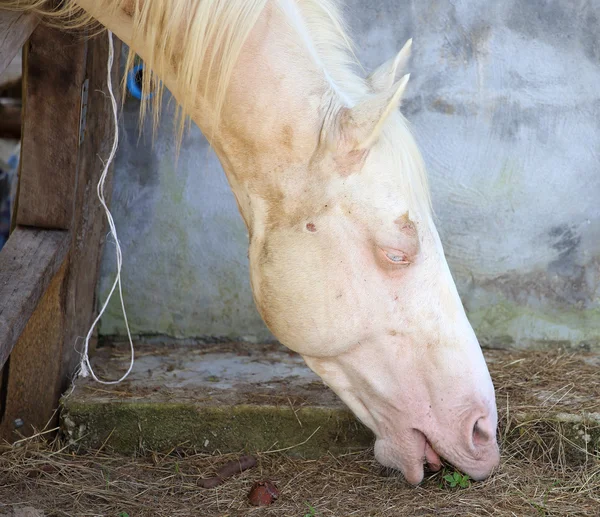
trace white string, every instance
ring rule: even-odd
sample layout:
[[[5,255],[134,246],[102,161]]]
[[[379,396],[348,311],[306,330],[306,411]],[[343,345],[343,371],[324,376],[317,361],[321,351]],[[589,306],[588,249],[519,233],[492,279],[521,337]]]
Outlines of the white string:
[[[85,377],[91,375],[94,380],[102,384],[111,385],[120,383],[131,373],[134,363],[134,348],[129,326],[123,297],[121,281],[122,252],[114,220],[105,200],[104,188],[109,168],[115,156],[118,146],[118,124],[117,103],[113,92],[111,75],[114,58],[113,36],[111,31],[107,31],[109,43],[109,50],[107,68],[107,85],[113,112],[114,134],[113,144],[108,158],[104,164],[104,168],[97,186],[97,195],[104,209],[110,229],[110,234],[114,240],[116,253],[117,273],[111,289],[99,313],[91,326],[85,339],[79,375]],[[89,341],[97,324],[104,313],[114,292],[118,288],[121,306],[131,351],[131,360],[127,371],[119,380],[113,381],[100,380],[95,374],[90,363],[88,352],[89,348]]]

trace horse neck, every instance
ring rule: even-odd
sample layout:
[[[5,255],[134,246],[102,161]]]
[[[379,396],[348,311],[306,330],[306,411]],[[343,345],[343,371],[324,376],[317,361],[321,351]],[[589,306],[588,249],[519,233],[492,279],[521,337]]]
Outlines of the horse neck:
[[[287,184],[291,190],[298,187],[297,175],[300,163],[306,165],[318,144],[319,134],[326,113],[325,106],[331,106],[332,91],[323,71],[319,69],[296,31],[291,30],[285,14],[270,0],[252,30],[236,63],[228,90],[226,101],[217,126],[212,123],[216,119],[213,107],[200,93],[190,116],[209,138],[222,163],[247,224],[250,216],[249,199],[256,194],[265,199],[275,188],[279,193]],[[126,43],[144,60],[150,41],[133,39],[132,19],[124,10],[109,13],[98,8],[96,0],[76,0],[78,4]],[[161,79],[177,100],[186,94],[177,83],[175,74],[163,71]],[[286,174],[296,174],[294,178],[286,178]]]
[[[256,236],[268,225],[267,221],[276,212],[291,212],[295,204],[303,201],[308,191],[327,191],[318,187],[319,180],[309,166],[312,157],[316,154],[324,122],[339,102],[323,72],[314,61],[298,34],[290,29],[284,13],[270,4],[265,10],[248,39],[233,74],[218,131],[211,142],[221,161],[251,237]]]
[[[306,164],[318,145],[320,132],[327,109],[331,104],[332,92],[323,72],[319,70],[304,47],[298,35],[290,30],[283,13],[271,5],[267,5],[264,12],[249,37],[237,63],[229,88],[219,127],[211,143],[219,155],[229,176],[235,176],[235,180],[242,183],[249,179],[255,182],[260,177],[266,175],[271,179],[274,173],[280,176],[300,163]],[[194,119],[204,131],[202,113],[198,113]]]

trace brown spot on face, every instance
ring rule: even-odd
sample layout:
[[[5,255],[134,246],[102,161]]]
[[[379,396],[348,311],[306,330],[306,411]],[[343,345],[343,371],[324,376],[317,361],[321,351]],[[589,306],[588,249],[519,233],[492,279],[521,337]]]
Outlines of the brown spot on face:
[[[346,177],[354,173],[359,171],[362,167],[368,153],[368,150],[362,149],[358,149],[333,156],[333,160],[336,170],[342,177]]]
[[[259,264],[262,268],[270,262],[270,251],[268,246],[266,242],[261,249],[259,254],[258,261]]]
[[[408,212],[405,213],[394,221],[400,230],[402,238],[400,244],[400,248],[407,256],[411,260],[419,253],[420,247],[420,240],[419,240],[417,228],[414,222],[410,220]]]
[[[312,223],[307,223],[306,225],[306,229],[310,232],[316,232],[317,230],[316,226]]]
[[[288,149],[292,149],[293,145],[293,129],[289,124],[288,126],[287,124],[283,126],[282,133],[282,142],[284,146]]]
[[[407,212],[401,216],[394,221],[398,226],[400,230],[410,236],[416,236],[417,232],[415,224],[410,220],[408,212]]]
[[[398,334],[396,330],[390,330],[389,329],[388,334],[392,336],[396,336]]]
[[[133,1],[127,1],[122,4],[121,8],[124,13],[128,16],[132,17],[134,15],[134,11],[135,5]]]

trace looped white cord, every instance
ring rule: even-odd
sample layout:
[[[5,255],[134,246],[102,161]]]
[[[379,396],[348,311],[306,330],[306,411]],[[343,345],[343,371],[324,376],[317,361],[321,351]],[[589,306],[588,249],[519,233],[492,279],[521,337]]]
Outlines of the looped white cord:
[[[107,84],[113,111],[114,133],[114,139],[109,157],[104,164],[104,168],[97,186],[97,195],[104,209],[110,229],[110,233],[115,241],[117,272],[111,289],[99,313],[91,326],[85,339],[79,375],[85,377],[91,375],[94,380],[105,385],[111,385],[120,383],[131,373],[134,363],[134,349],[123,298],[121,282],[122,252],[113,218],[105,200],[104,187],[109,168],[115,156],[118,146],[118,116],[116,99],[113,92],[111,75],[114,56],[113,36],[111,31],[107,31],[109,43],[109,51],[107,69]],[[90,363],[88,352],[89,348],[89,341],[97,324],[104,313],[117,286],[118,288],[122,311],[129,341],[131,352],[131,359],[129,367],[125,374],[117,381],[108,381],[100,380],[95,374]]]

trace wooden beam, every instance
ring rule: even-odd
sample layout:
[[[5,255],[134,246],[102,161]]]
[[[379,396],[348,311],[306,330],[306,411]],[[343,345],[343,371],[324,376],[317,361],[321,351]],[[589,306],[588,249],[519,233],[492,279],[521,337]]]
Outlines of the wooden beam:
[[[64,231],[46,230],[18,227],[12,234],[0,253],[0,367],[4,364],[51,281],[64,261],[70,245],[70,236]]]
[[[96,197],[96,185],[111,147],[113,131],[112,112],[106,86],[108,45],[106,33],[85,40],[80,33],[74,36],[46,27],[39,27],[30,40],[25,78],[25,118],[17,216],[44,226],[68,228],[71,239],[68,259],[55,278],[24,331],[11,356],[4,377],[3,414],[0,426],[0,438],[12,440],[42,428],[54,418],[60,395],[68,386],[80,359],[81,336],[85,336],[95,316],[95,295],[105,231],[104,217]],[[118,86],[118,59],[121,45],[116,40],[113,85]],[[53,72],[55,61],[59,70],[71,75],[61,78]],[[42,105],[56,101],[52,108]],[[22,427],[16,429],[15,422],[23,423]],[[110,193],[110,180],[105,189]]]
[[[32,434],[35,429],[42,429],[50,422],[54,427],[54,417],[56,403],[61,393],[58,381],[61,367],[59,359],[64,336],[65,316],[63,306],[65,295],[65,285],[69,261],[65,261],[51,281],[26,326],[7,363],[3,373],[3,383],[5,389],[0,400],[4,415],[0,424],[0,436],[5,440],[17,440],[19,436]]]
[[[0,10],[0,73],[1,75],[23,46],[37,25],[39,20],[36,16],[30,13]]]
[[[74,238],[71,250],[71,256],[65,308],[69,318],[65,331],[65,344],[63,349],[61,381],[63,390],[67,388],[73,371],[80,361],[80,356],[75,349],[75,343],[78,337],[86,334],[96,314],[96,289],[99,278],[103,246],[107,230],[106,218],[96,193],[96,188],[104,166],[104,161],[110,153],[114,136],[114,126],[112,109],[107,91],[107,67],[108,45],[107,36],[104,32],[93,39],[88,47],[86,77],[89,81],[85,128],[80,146],[77,181],[74,202],[74,219],[72,227]],[[112,82],[116,98],[120,100],[119,83],[119,59],[121,48],[121,42],[115,38],[115,61],[112,72]],[[112,168],[105,185],[105,193],[109,202],[112,189]]]
[[[85,78],[88,43],[80,34],[61,31],[41,25],[30,37],[26,46],[24,65],[26,72],[24,78],[23,121],[21,159],[21,169],[25,172],[19,180],[19,197],[16,209],[16,224],[57,229],[70,229],[72,225],[77,172],[80,121],[82,114],[82,105],[88,85]]]

